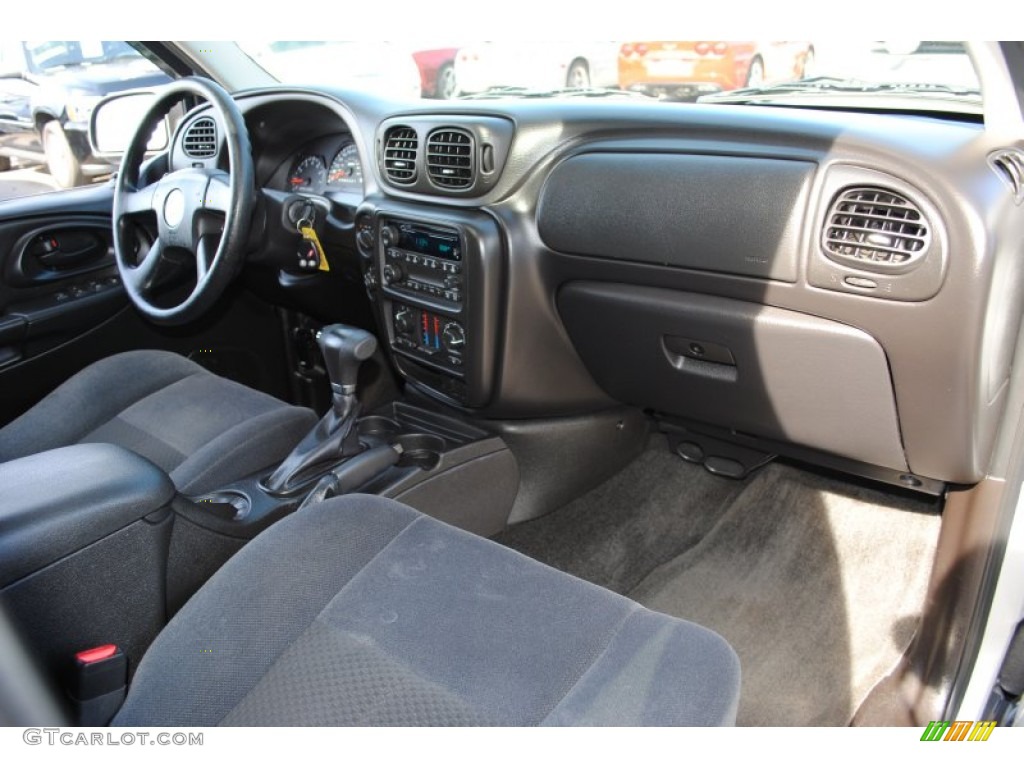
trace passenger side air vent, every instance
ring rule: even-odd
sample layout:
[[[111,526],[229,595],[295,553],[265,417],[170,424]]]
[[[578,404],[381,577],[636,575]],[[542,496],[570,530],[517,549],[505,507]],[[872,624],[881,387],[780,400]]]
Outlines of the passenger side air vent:
[[[416,132],[408,126],[394,126],[386,132],[384,144],[384,173],[387,179],[395,184],[408,185],[413,184],[417,179],[416,162],[418,146],[418,140]]]
[[[822,237],[822,248],[830,259],[864,270],[894,273],[904,272],[913,267],[927,252],[931,239],[929,224],[920,208],[905,197],[891,190],[878,187],[852,187],[842,191],[833,202],[827,216]]]
[[[460,129],[442,128],[432,132],[427,138],[427,173],[432,182],[440,187],[456,190],[470,188],[474,182],[473,139],[469,133]]]
[[[211,118],[204,117],[193,122],[186,130],[182,143],[185,154],[191,158],[200,159],[209,158],[215,156],[217,151],[217,130],[215,121]]]
[[[1024,152],[1017,149],[1003,149],[995,152],[989,156],[989,163],[1011,190],[1015,204],[1020,205],[1024,202]]]

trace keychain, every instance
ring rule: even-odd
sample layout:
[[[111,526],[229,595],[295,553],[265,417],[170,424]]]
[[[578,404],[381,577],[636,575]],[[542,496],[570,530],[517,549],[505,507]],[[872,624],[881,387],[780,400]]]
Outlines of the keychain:
[[[306,245],[298,253],[300,267],[315,268],[320,271],[329,272],[330,268],[325,253],[314,228],[314,220],[311,214],[308,218],[304,217],[299,219],[296,224],[297,230]]]

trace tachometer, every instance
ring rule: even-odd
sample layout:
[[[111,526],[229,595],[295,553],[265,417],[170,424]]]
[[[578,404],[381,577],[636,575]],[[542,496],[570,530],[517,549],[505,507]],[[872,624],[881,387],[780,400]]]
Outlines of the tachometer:
[[[288,188],[294,192],[306,192],[319,193],[326,184],[327,176],[327,170],[324,160],[318,156],[311,155],[300,159],[292,169],[288,179]]]
[[[353,142],[342,147],[335,156],[327,173],[327,179],[329,184],[362,183],[362,169],[357,147]]]

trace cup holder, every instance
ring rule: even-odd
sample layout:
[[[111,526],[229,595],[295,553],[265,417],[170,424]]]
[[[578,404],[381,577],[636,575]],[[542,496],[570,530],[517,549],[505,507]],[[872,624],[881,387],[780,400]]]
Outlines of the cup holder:
[[[434,470],[440,462],[445,446],[445,440],[435,435],[421,434],[406,434],[398,436],[397,443],[402,447],[402,454],[397,466],[402,467],[409,467],[413,466],[426,471]]]
[[[223,519],[236,522],[245,519],[252,507],[252,502],[245,494],[235,491],[223,491],[204,495],[193,499],[212,514]]]
[[[358,425],[358,431],[361,436],[387,438],[397,434],[401,429],[399,424],[393,420],[382,416],[368,416],[359,420]]]

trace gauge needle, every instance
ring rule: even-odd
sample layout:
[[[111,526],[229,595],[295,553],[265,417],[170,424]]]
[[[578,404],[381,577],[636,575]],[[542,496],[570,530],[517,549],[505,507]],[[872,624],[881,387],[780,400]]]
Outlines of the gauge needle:
[[[289,182],[294,185],[302,185],[307,183],[307,179],[299,177],[292,177]]]

